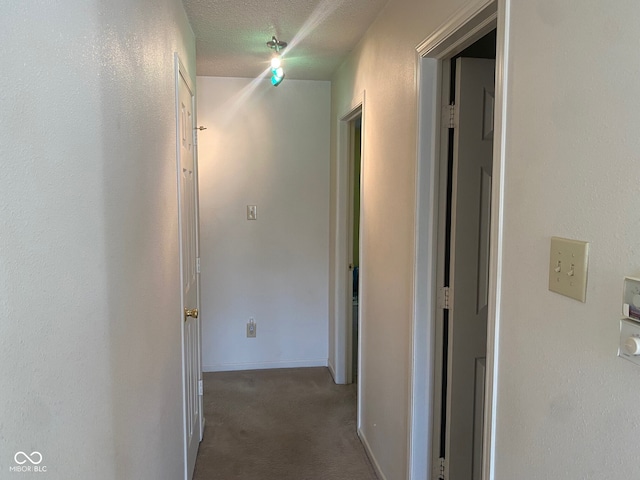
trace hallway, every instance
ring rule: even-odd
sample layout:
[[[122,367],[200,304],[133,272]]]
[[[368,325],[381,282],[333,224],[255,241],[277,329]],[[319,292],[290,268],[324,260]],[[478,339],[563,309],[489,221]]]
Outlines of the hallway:
[[[199,450],[194,480],[373,480],[377,478],[356,432],[356,385],[335,385],[327,368],[296,368],[283,369],[204,373],[204,412],[206,423],[204,437]]]

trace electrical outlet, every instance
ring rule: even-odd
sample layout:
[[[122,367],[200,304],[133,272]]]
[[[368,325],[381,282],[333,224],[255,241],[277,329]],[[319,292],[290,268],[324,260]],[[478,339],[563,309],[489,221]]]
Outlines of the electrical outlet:
[[[248,322],[247,323],[247,329],[246,334],[247,338],[255,338],[256,336],[257,330],[257,326],[255,322],[254,318],[250,318]]]

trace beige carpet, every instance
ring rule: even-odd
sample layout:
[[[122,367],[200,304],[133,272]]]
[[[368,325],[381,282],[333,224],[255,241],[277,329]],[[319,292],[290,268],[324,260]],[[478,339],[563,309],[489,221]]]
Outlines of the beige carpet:
[[[373,480],[377,478],[356,433],[356,385],[335,385],[326,367],[289,369],[204,373],[204,411],[206,422],[204,438],[199,449],[194,480]]]

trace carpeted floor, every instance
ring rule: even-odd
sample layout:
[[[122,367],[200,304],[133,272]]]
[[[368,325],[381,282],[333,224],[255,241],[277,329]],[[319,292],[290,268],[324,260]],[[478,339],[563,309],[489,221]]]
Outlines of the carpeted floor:
[[[289,369],[204,373],[204,411],[206,422],[204,438],[200,446],[193,480],[373,480],[377,478],[356,432],[356,385],[335,385],[326,367]]]

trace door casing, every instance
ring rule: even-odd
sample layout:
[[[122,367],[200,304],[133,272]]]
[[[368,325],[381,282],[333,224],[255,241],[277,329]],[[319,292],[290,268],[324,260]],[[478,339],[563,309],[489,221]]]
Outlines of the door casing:
[[[417,80],[418,100],[418,162],[416,180],[416,222],[414,286],[414,313],[412,333],[412,351],[409,470],[411,479],[430,478],[439,473],[437,445],[432,436],[439,433],[441,403],[436,394],[436,385],[442,382],[442,332],[436,331],[441,323],[442,310],[437,308],[438,278],[443,278],[444,262],[444,229],[440,227],[439,219],[446,217],[446,175],[442,175],[442,166],[447,164],[447,130],[442,128],[442,108],[448,104],[450,83],[445,62],[492,30],[497,29],[496,50],[496,75],[491,218],[486,380],[485,384],[484,451],[482,465],[482,479],[490,480],[494,479],[495,415],[497,391],[498,343],[500,313],[505,149],[506,127],[509,20],[510,0],[475,0],[467,4],[416,47],[418,70]]]

